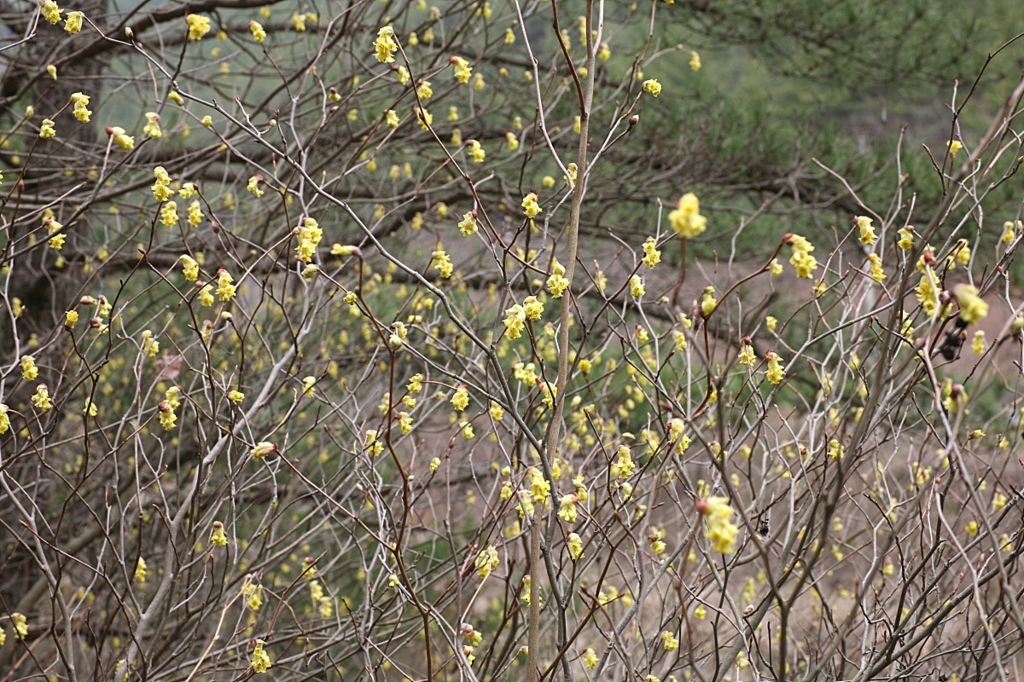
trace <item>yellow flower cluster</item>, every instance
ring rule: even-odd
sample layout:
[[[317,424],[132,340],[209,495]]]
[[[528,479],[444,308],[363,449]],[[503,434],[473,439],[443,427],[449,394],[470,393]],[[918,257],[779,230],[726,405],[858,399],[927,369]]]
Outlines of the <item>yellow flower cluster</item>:
[[[78,11],[72,11],[67,14],[67,16],[63,30],[72,35],[79,33],[83,26],[84,13]]]
[[[745,337],[742,342],[739,357],[739,362],[745,366],[752,367],[756,362],[756,357],[749,337]]]
[[[570,532],[567,537],[567,549],[572,561],[578,561],[583,555],[583,545],[581,537],[576,532]]]
[[[475,140],[470,140],[467,144],[467,149],[470,156],[475,163],[480,164],[486,159],[486,153],[479,141]]]
[[[687,193],[680,198],[676,209],[670,212],[668,217],[671,225],[680,237],[687,238],[693,238],[704,232],[706,228],[706,218],[700,214],[700,207],[698,198],[692,193]]]
[[[52,400],[48,393],[48,387],[44,384],[40,384],[31,398],[31,403],[43,411],[49,411],[53,406]]]
[[[862,244],[870,246],[876,243],[878,237],[875,233],[871,217],[859,216],[856,219],[856,223],[859,233],[859,239]]]
[[[297,258],[304,263],[310,263],[323,236],[323,232],[319,227],[317,221],[311,217],[305,217],[300,226],[296,228],[294,232],[298,237],[299,242],[296,248]]]
[[[179,261],[182,263],[183,274],[187,281],[194,282],[198,279],[199,273],[199,263],[189,255],[185,254],[179,257]]]
[[[146,112],[145,115],[147,122],[143,129],[143,133],[149,137],[154,139],[158,139],[162,138],[162,131],[159,124],[160,122],[160,116],[155,112]]]
[[[125,129],[115,126],[107,129],[108,134],[112,137],[114,143],[121,149],[125,151],[129,151],[133,149],[135,144],[134,137],[127,135]]]
[[[560,298],[569,285],[569,281],[565,276],[565,268],[555,259],[552,264],[552,273],[546,281],[546,285],[553,298]]]
[[[230,302],[235,295],[236,291],[236,287],[233,283],[233,278],[223,267],[218,274],[218,285],[216,291],[218,297],[221,302]]]
[[[259,674],[266,673],[272,665],[271,659],[264,649],[265,641],[257,638],[251,660],[251,666],[253,671]]]
[[[731,522],[733,511],[727,499],[722,497],[709,497],[698,501],[696,506],[698,511],[705,516],[707,523],[705,531],[705,537],[712,542],[712,550],[725,554],[731,554],[734,550],[738,531],[738,527]]]
[[[451,399],[451,404],[456,411],[461,412],[467,408],[469,403],[469,395],[467,386],[461,384],[456,390]]]
[[[90,97],[80,92],[76,92],[71,95],[71,101],[73,105],[73,114],[77,120],[83,123],[90,122],[92,113],[88,108],[90,101]]]
[[[266,32],[261,24],[253,20],[249,21],[249,27],[254,39],[257,43],[262,44],[267,36]]]
[[[642,87],[644,91],[655,97],[658,97],[662,90],[661,84],[655,79],[648,79],[643,82]]]
[[[781,365],[781,359],[775,352],[768,351],[765,356],[768,362],[766,373],[766,377],[770,383],[778,385],[784,379],[785,372]]]
[[[967,284],[960,284],[954,289],[954,293],[960,308],[960,312],[959,316],[962,321],[968,324],[973,324],[979,322],[987,316],[989,305],[978,295],[978,291],[974,286]]]
[[[645,241],[642,247],[645,255],[641,260],[643,264],[652,269],[661,261],[661,252],[657,248],[655,237],[648,237]]]
[[[814,250],[814,246],[805,238],[796,234],[785,234],[782,242],[791,247],[792,254],[789,262],[795,267],[798,277],[808,279],[813,278],[813,272],[818,266],[816,258],[809,254]]]
[[[461,220],[458,224],[459,229],[462,236],[471,236],[477,232],[478,228],[475,211],[470,211],[464,214],[462,221]]]
[[[486,578],[494,568],[498,567],[499,561],[499,556],[494,546],[490,545],[479,553],[475,561],[475,567],[480,578]]]
[[[472,74],[472,68],[464,58],[453,55],[450,58],[450,62],[454,68],[454,76],[459,83],[464,84],[468,83]]]
[[[60,21],[62,11],[54,0],[44,0],[42,3],[40,8],[43,18],[51,24],[55,24]]]
[[[377,38],[375,42],[375,55],[378,61],[382,63],[391,63],[395,61],[393,54],[398,51],[398,46],[393,37],[395,32],[391,26],[386,26],[379,29]]]
[[[211,29],[209,17],[199,15],[189,14],[185,17],[188,28],[188,39],[191,41],[201,40]]]

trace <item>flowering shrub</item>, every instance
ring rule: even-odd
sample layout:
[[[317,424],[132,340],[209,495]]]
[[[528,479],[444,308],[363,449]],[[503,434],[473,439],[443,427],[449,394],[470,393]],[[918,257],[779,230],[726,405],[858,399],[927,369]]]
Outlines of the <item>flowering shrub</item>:
[[[33,67],[21,52],[4,79],[23,101],[3,132],[0,207],[7,238],[0,275],[4,319],[0,392],[0,667],[14,679],[365,679],[548,679],[737,680],[927,678],[993,679],[1021,655],[1016,575],[1021,553],[1018,458],[1022,413],[1016,394],[1024,306],[1010,279],[1023,229],[1016,212],[989,212],[990,189],[1011,179],[1022,156],[1013,97],[980,138],[943,140],[928,147],[942,201],[921,210],[899,185],[891,203],[873,207],[840,172],[824,168],[822,181],[859,209],[824,231],[774,229],[753,260],[737,257],[736,241],[768,208],[737,223],[713,201],[711,184],[632,178],[623,159],[645,159],[644,140],[664,133],[644,125],[701,77],[702,57],[685,45],[681,70],[649,44],[628,42],[636,15],[592,3],[572,17],[563,6],[365,2],[183,12],[145,6],[122,16],[44,1],[34,10]],[[609,234],[604,221],[635,210],[631,228]],[[627,181],[648,186],[648,195],[620,192]]]

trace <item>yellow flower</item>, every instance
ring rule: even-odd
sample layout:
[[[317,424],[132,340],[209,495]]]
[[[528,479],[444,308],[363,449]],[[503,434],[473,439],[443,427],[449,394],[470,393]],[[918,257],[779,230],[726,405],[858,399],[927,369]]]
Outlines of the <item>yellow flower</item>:
[[[73,11],[68,13],[63,30],[72,35],[76,34],[82,30],[84,15],[81,11]]]
[[[669,213],[669,221],[674,230],[683,238],[693,238],[704,232],[706,228],[706,218],[699,213],[699,201],[695,194],[687,193],[680,198],[677,208]]]
[[[189,14],[185,17],[188,27],[188,39],[191,41],[201,40],[210,30],[210,19],[205,16]]]
[[[79,319],[79,312],[72,310],[70,310],[65,312],[65,328],[71,330]]]
[[[573,494],[569,495],[565,495],[560,498],[560,507],[557,516],[567,523],[576,523],[578,515],[576,507],[577,497]]]
[[[634,463],[631,457],[631,451],[627,446],[623,445],[618,448],[616,461],[612,463],[610,471],[612,476],[616,478],[625,479],[631,476],[634,470]]]
[[[509,339],[519,339],[525,326],[526,314],[525,310],[522,305],[516,304],[505,311],[505,317],[503,321],[507,331],[507,335]]]
[[[10,428],[9,407],[5,404],[0,404],[0,435],[5,434]]]
[[[985,332],[978,329],[973,336],[972,341],[972,352],[977,355],[982,355],[985,351]]]
[[[512,151],[516,151],[520,145],[518,137],[511,131],[506,133],[506,138],[509,150]]]
[[[164,429],[168,431],[174,428],[177,420],[177,417],[171,404],[165,401],[162,401],[158,404],[159,420]]]
[[[41,13],[44,19],[51,24],[55,24],[60,21],[62,11],[56,3],[52,0],[44,0],[41,5]]]
[[[565,268],[555,259],[552,264],[552,273],[546,281],[546,285],[553,298],[560,298],[569,285],[569,281],[565,276]]]
[[[661,640],[666,651],[674,651],[678,649],[679,642],[672,633],[668,631],[661,632]]]
[[[567,547],[571,560],[576,561],[580,559],[583,555],[583,546],[581,537],[576,532],[570,532],[567,538]]]
[[[190,226],[194,227],[200,224],[203,219],[203,215],[201,206],[198,200],[193,200],[188,208],[187,221]]]
[[[462,385],[457,388],[450,401],[454,409],[459,412],[463,411],[468,407],[469,399],[468,389],[466,385]]]
[[[251,666],[254,672],[258,674],[266,673],[272,665],[271,659],[264,649],[265,643],[263,639],[257,639],[251,659]]]
[[[124,151],[129,151],[133,149],[135,144],[134,137],[127,135],[124,129],[116,126],[107,129],[109,135],[111,135],[115,144]]]
[[[475,211],[470,211],[463,215],[463,220],[458,223],[458,226],[462,235],[468,237],[476,233],[478,229],[478,225],[476,219]]]
[[[475,567],[480,578],[486,578],[492,570],[498,566],[499,562],[499,557],[497,552],[493,545],[486,548],[479,553],[475,561]]]
[[[300,226],[295,228],[294,232],[298,237],[299,242],[296,248],[297,258],[304,263],[310,263],[323,236],[323,231],[319,227],[317,221],[311,217],[306,217]]]
[[[950,386],[948,394],[943,401],[944,408],[951,414],[957,414],[966,406],[968,399],[968,395],[961,384],[955,384]]]
[[[730,554],[734,551],[738,528],[731,521],[733,510],[728,503],[728,499],[721,497],[710,497],[698,501],[696,506],[698,511],[706,517],[707,525],[705,532],[705,537],[712,542],[712,550],[725,554]]]
[[[909,226],[899,229],[898,231],[899,239],[896,246],[905,251],[909,251],[913,246],[913,228]]]
[[[260,198],[265,192],[259,186],[263,179],[261,175],[254,175],[249,178],[246,189],[257,198]]]
[[[701,67],[701,61],[699,53],[695,51],[691,51],[689,65],[691,69],[695,72],[699,71]]]
[[[244,394],[236,389],[233,389],[227,393],[227,398],[232,402],[236,404],[241,404],[244,400],[245,397]]]
[[[454,67],[454,76],[459,83],[465,84],[469,82],[472,72],[472,68],[464,58],[452,55],[450,58],[450,62]]]
[[[416,93],[420,100],[426,101],[432,97],[433,93],[430,82],[421,79],[416,89]]]
[[[859,238],[862,244],[867,245],[873,245],[877,240],[877,236],[872,225],[872,220],[870,217],[862,216],[858,216],[856,219],[856,225],[859,231]]]
[[[703,294],[703,298],[700,304],[702,314],[706,318],[710,316],[714,311],[717,308],[718,302],[714,297],[715,290],[711,285],[705,288]]]
[[[266,32],[261,24],[253,20],[249,21],[249,28],[256,42],[262,44],[267,36]]]
[[[27,355],[21,358],[20,362],[22,369],[22,377],[27,381],[33,381],[38,377],[39,371],[33,356]]]
[[[978,294],[977,289],[969,284],[961,284],[954,288],[954,294],[960,307],[960,319],[967,324],[973,324],[979,322],[987,316],[989,306]]]
[[[47,118],[43,120],[40,128],[39,137],[45,139],[51,139],[56,135],[56,131],[54,127],[54,121]]]
[[[393,129],[398,127],[400,123],[400,119],[395,111],[389,108],[385,113],[385,122],[388,127]]]
[[[40,384],[31,399],[31,403],[43,411],[49,411],[53,406],[52,400],[48,394],[48,390],[45,384]]]
[[[818,266],[816,258],[809,254],[814,250],[814,246],[806,239],[799,235],[790,233],[783,236],[783,243],[791,247],[792,254],[789,262],[795,267],[798,277],[808,279],[813,278],[813,272]]]
[[[643,281],[641,277],[637,275],[630,276],[629,285],[630,295],[635,298],[641,298],[645,293],[645,289]]]
[[[265,441],[261,441],[254,446],[250,452],[253,459],[260,460],[271,454],[277,452],[278,448],[276,444]]]
[[[501,405],[493,401],[492,401],[489,408],[489,414],[492,420],[496,422],[502,421],[504,413],[504,411]]]
[[[470,140],[467,144],[469,154],[475,163],[481,163],[485,160],[486,154],[479,141],[475,140]]]
[[[440,244],[439,244],[431,256],[431,267],[437,268],[441,277],[447,279],[453,274],[453,266],[448,255]]]
[[[869,276],[877,283],[881,283],[886,277],[882,264],[881,258],[875,253],[868,254],[869,272]]]
[[[543,313],[544,308],[543,303],[538,300],[535,296],[528,296],[524,301],[523,306],[527,319],[534,321],[539,320]]]
[[[979,529],[979,525],[975,519],[966,524],[964,531],[970,536],[973,537],[977,535]]]
[[[644,91],[655,97],[659,95],[662,90],[661,84],[655,79],[648,79],[643,82],[642,87]]]
[[[176,202],[172,201],[168,201],[162,205],[160,212],[160,220],[163,225],[167,227],[173,227],[178,224],[179,218],[176,209]]]
[[[739,355],[739,362],[745,366],[752,367],[756,362],[756,356],[755,354],[749,338],[744,338],[741,347]]]
[[[236,291],[236,287],[233,283],[233,278],[226,270],[221,269],[218,275],[218,285],[216,290],[218,297],[221,302],[229,302],[235,295]]]
[[[536,216],[541,213],[543,209],[539,206],[537,194],[531,191],[523,200],[521,204],[524,210],[525,215],[528,219],[532,219]]]
[[[654,237],[648,237],[645,241],[642,247],[645,255],[641,260],[643,264],[652,269],[661,261],[661,253],[656,247],[656,241]]]
[[[154,112],[146,112],[145,115],[147,122],[143,129],[143,133],[153,139],[158,139],[162,137],[162,131],[159,124],[160,120],[160,116]]]
[[[581,659],[584,667],[590,670],[595,669],[599,661],[594,649],[588,647],[583,651]]]
[[[393,54],[398,51],[398,44],[393,40],[394,30],[391,26],[386,26],[379,29],[377,38],[375,42],[375,55],[378,61],[382,63],[391,63],[395,61]]]
[[[772,351],[768,351],[765,356],[768,362],[766,373],[766,378],[773,384],[780,384],[786,374],[781,365],[781,358]]]
[[[210,537],[210,543],[217,547],[223,547],[227,545],[228,539],[223,524],[219,521],[215,521],[213,524],[213,528]]]
[[[24,639],[27,637],[29,630],[27,624],[27,619],[22,613],[12,613],[11,616],[12,623],[15,633],[16,639]]]
[[[77,120],[83,123],[89,123],[92,112],[88,108],[90,97],[79,92],[71,94],[71,101],[73,104],[73,114]]]
[[[948,144],[949,153],[951,158],[954,158],[963,146],[961,142],[957,140],[950,140]]]
[[[1022,229],[1022,221],[1016,221],[1016,223],[1008,221],[1003,224],[1003,233],[1001,239],[1004,244],[1011,244],[1016,237],[1017,232]]]

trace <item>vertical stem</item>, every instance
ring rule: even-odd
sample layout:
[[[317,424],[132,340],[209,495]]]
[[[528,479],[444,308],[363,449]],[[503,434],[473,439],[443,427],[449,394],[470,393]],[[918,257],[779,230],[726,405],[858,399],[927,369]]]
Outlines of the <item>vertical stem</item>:
[[[586,19],[587,51],[587,74],[584,87],[579,89],[580,103],[580,133],[577,157],[577,178],[573,186],[566,250],[565,276],[569,283],[562,297],[558,329],[558,365],[554,406],[548,430],[545,451],[546,459],[550,461],[556,452],[560,437],[560,429],[564,407],[568,370],[569,348],[569,319],[572,301],[572,284],[577,257],[580,215],[587,169],[587,150],[589,138],[589,113],[591,106],[594,86],[596,46],[592,34],[592,24],[594,0],[587,0]],[[526,682],[537,682],[540,672],[538,661],[539,650],[540,606],[539,582],[542,576],[541,555],[541,517],[543,510],[540,505],[536,505],[530,529],[530,594],[527,671]]]

